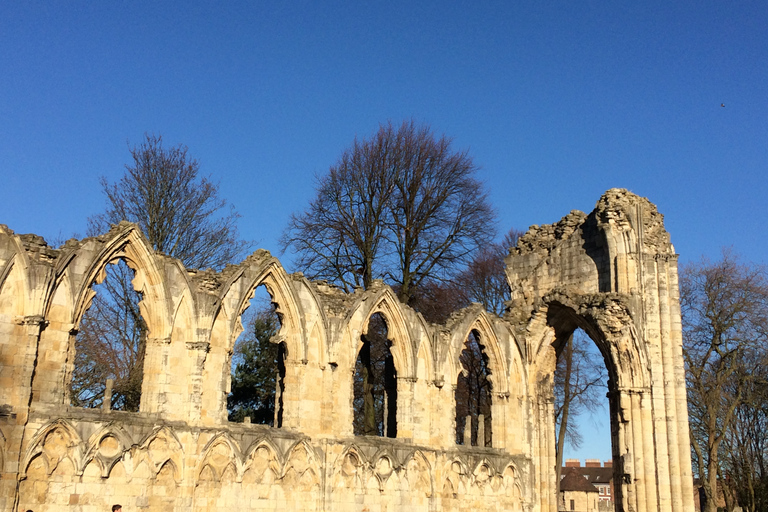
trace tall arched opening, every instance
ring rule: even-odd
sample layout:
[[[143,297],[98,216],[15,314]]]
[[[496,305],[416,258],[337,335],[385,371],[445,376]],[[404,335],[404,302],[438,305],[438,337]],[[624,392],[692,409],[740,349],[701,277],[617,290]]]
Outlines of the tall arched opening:
[[[355,366],[353,381],[353,431],[355,435],[381,436],[393,438],[397,437],[397,373],[391,351],[392,343],[388,335],[387,321],[381,313],[375,313],[370,317],[366,333],[361,336],[362,345],[359,351]]]
[[[88,408],[101,408],[128,411],[138,411],[141,401],[145,357],[148,334],[148,327],[140,309],[142,294],[135,289],[132,283],[136,273],[123,257],[110,262],[101,271],[90,289],[91,300],[79,323],[79,328],[71,335],[74,339],[70,346],[68,358],[71,371],[68,389],[68,400],[70,405]]]
[[[461,370],[457,379],[455,392],[456,410],[455,424],[456,430],[456,444],[468,446],[492,446],[492,388],[490,376],[489,358],[486,352],[478,331],[473,329],[465,341],[459,359]]]
[[[281,327],[281,320],[272,297],[264,284],[256,288],[248,306],[241,316],[242,332],[235,341],[231,362],[231,377],[230,392],[227,398],[227,408],[229,421],[269,425],[278,428],[282,426],[284,408],[283,395],[285,388],[285,359],[287,350],[285,342],[275,342]]]

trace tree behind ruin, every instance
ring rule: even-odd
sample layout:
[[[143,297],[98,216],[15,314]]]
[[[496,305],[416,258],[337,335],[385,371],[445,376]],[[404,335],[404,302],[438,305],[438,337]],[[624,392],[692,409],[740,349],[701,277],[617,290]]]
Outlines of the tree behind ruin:
[[[717,511],[717,487],[720,480],[730,510],[734,506],[731,486],[739,483],[732,479],[742,473],[743,467],[728,468],[723,464],[745,447],[739,445],[744,421],[749,419],[751,411],[766,410],[764,369],[768,361],[768,273],[764,267],[741,263],[735,255],[725,250],[721,260],[714,262],[704,260],[684,266],[681,273],[681,303],[689,417],[694,467],[700,478],[705,497],[702,511],[711,512]]]
[[[219,194],[219,185],[200,175],[200,164],[188,155],[187,146],[164,147],[162,137],[147,134],[142,143],[129,149],[133,162],[125,166],[125,172],[119,181],[111,183],[103,176],[100,183],[107,200],[106,211],[89,218],[89,236],[107,232],[111,224],[126,220],[138,224],[154,250],[180,259],[187,268],[220,268],[242,255],[248,244],[239,239],[237,227],[238,214]],[[113,407],[125,410],[138,410],[143,372],[143,361],[147,330],[139,311],[140,296],[132,287],[133,272],[122,260],[107,267],[106,278],[81,322],[76,345],[76,361],[70,395],[73,405],[100,407],[106,379],[114,379]]]
[[[491,242],[495,231],[495,214],[488,202],[483,184],[476,178],[477,168],[466,151],[455,151],[449,138],[435,135],[429,127],[409,121],[396,128],[391,122],[385,124],[369,139],[355,140],[326,175],[319,178],[316,197],[305,211],[292,216],[281,240],[282,249],[295,252],[297,265],[311,278],[328,280],[350,291],[356,286],[370,287],[374,279],[383,279],[396,288],[401,302],[409,303],[416,288],[432,279],[442,280],[453,274],[469,262],[478,249]]]

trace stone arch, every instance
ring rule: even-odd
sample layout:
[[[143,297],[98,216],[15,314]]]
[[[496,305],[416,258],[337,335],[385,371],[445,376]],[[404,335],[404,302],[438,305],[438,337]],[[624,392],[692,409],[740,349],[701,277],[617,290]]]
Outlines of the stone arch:
[[[243,467],[243,482],[247,484],[246,479],[246,475],[253,471],[253,480],[258,483],[273,483],[281,473],[282,463],[279,451],[269,438],[262,438],[251,445],[245,453]]]
[[[382,285],[380,288],[370,291],[351,308],[346,320],[348,332],[366,334],[371,316],[381,314],[387,324],[388,338],[392,343],[390,350],[392,354],[398,377],[415,378],[414,358],[415,348],[402,306],[390,287]],[[352,344],[352,366],[362,345],[361,338],[352,336],[349,340]]]
[[[228,334],[227,349],[231,351],[235,341],[243,329],[240,319],[242,315],[249,306],[249,302],[254,296],[256,289],[263,284],[268,292],[279,316],[281,326],[278,337],[287,344],[289,358],[301,360],[306,358],[307,348],[302,319],[302,308],[293,291],[289,277],[276,258],[261,260],[265,255],[258,252],[246,259],[247,266],[241,269],[231,277],[221,291],[221,305],[230,304],[227,330]],[[218,317],[222,311],[221,307],[216,311],[214,318]],[[237,291],[233,285],[242,280]]]
[[[219,432],[208,441],[201,451],[200,461],[195,471],[196,482],[206,467],[210,467],[214,477],[215,481],[219,481],[222,475],[228,466],[233,465],[237,475],[242,475],[243,466],[242,457],[239,446],[227,433]]]
[[[119,426],[114,424],[110,424],[103,427],[91,435],[86,443],[86,450],[83,461],[83,469],[92,461],[96,461],[101,471],[101,478],[107,478],[115,464],[121,460],[123,456],[132,446],[132,439],[128,432]]]
[[[168,460],[173,461],[174,474],[174,478],[178,483],[183,479],[185,467],[184,462],[183,446],[173,430],[166,426],[162,426],[154,428],[144,439],[139,445],[141,455],[139,459],[145,461],[148,465],[153,479]]]
[[[432,496],[434,492],[434,482],[431,465],[424,454],[421,450],[415,450],[407,455],[401,466],[405,469],[405,477],[408,481],[410,489],[422,492],[428,497]]]
[[[452,372],[450,376],[450,381],[455,382],[461,370],[461,364],[458,359],[463,349],[465,341],[473,330],[477,332],[484,348],[483,350],[489,359],[489,366],[491,371],[489,378],[494,394],[509,395],[509,371],[506,358],[495,330],[489,313],[479,308],[470,307],[465,310],[465,314],[460,321],[452,326],[452,335],[450,341],[451,358],[449,359],[452,363],[449,367]]]
[[[506,493],[517,500],[521,500],[523,495],[519,477],[520,473],[515,464],[510,461],[505,467],[501,474],[503,480]]]
[[[443,483],[441,492],[444,498],[458,497],[466,493],[470,473],[468,464],[458,456],[448,460],[444,465],[442,473],[442,481]]]
[[[321,473],[316,454],[314,450],[306,440],[300,440],[295,443],[286,451],[285,462],[280,478],[283,484],[289,486],[297,486],[301,489],[307,491],[316,486],[320,486],[320,477]]]
[[[62,460],[68,459],[77,474],[83,470],[84,443],[74,427],[67,421],[63,419],[58,419],[47,423],[34,435],[22,459],[20,478],[26,478],[26,471],[33,459],[40,457],[44,463],[49,476]]]
[[[352,493],[363,485],[365,468],[367,463],[361,450],[354,444],[350,444],[345,447],[336,459],[333,465],[333,476],[332,480],[334,489]]]
[[[35,310],[28,304],[31,293],[28,276],[24,269],[29,267],[27,256],[23,252],[16,252],[0,273],[0,306],[3,306],[3,312],[12,317],[24,316],[27,311],[31,312]]]
[[[32,382],[33,400],[49,403],[69,403],[70,386],[75,368],[75,351],[76,335],[85,312],[91,305],[97,291],[92,288],[105,280],[107,265],[123,260],[134,272],[132,288],[142,296],[137,306],[147,327],[147,338],[169,340],[171,332],[171,307],[167,290],[167,279],[158,257],[136,225],[122,222],[105,235],[65,245],[60,251],[59,257],[53,262],[51,275],[42,309],[47,326],[40,334],[38,353],[41,368],[46,368],[46,372],[36,372]]]
[[[307,463],[318,469],[319,465],[318,456],[311,444],[305,439],[300,439],[289,446],[284,455],[284,468],[291,462],[291,458],[294,454],[298,454],[303,451],[306,455],[307,459]]]
[[[136,272],[133,281],[134,289],[143,296],[139,304],[140,311],[147,325],[149,338],[170,338],[172,322],[165,277],[158,263],[155,253],[137,226],[126,222],[122,222],[104,237],[108,237],[92,260],[88,263],[78,286],[73,289],[75,296],[71,322],[76,330],[84,313],[88,308],[95,293],[92,289],[92,285],[101,283],[104,279],[106,266],[122,258],[130,268]],[[86,253],[86,247],[81,247],[73,259],[62,260],[62,267],[57,268],[57,277],[75,262],[80,255]]]
[[[153,480],[157,481],[160,479],[160,475],[164,472],[165,469],[169,469],[170,473],[173,482],[177,487],[181,482],[181,471],[177,464],[172,459],[168,459],[159,466],[153,476]]]
[[[547,321],[555,333],[553,343],[557,351],[575,329],[580,328],[588,334],[603,356],[613,386],[617,388],[644,388],[650,386],[651,380],[647,348],[637,332],[630,308],[620,296],[573,296],[566,293],[554,292],[545,297]]]

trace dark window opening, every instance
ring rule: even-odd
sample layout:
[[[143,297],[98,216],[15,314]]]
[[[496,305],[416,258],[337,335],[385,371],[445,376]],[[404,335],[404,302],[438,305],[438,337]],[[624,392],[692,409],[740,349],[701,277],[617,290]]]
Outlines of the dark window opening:
[[[456,443],[471,446],[492,446],[492,391],[489,377],[491,373],[488,364],[488,358],[481,343],[478,331],[472,331],[465,342],[464,347],[459,358],[462,367],[462,371],[457,380],[455,396],[456,402]]]
[[[251,421],[251,423],[282,427],[286,347],[285,343],[274,343],[274,339],[281,327],[280,319],[271,297],[264,286],[258,286],[250,305],[242,315],[244,330],[235,342],[231,364],[231,379],[230,392],[227,398],[228,420],[235,422]]]
[[[355,435],[368,435],[394,438],[397,434],[397,376],[393,358],[390,350],[391,342],[388,338],[388,332],[386,322],[381,314],[374,314],[370,319],[367,333],[361,337],[362,345],[356,362],[353,383],[353,430]]]

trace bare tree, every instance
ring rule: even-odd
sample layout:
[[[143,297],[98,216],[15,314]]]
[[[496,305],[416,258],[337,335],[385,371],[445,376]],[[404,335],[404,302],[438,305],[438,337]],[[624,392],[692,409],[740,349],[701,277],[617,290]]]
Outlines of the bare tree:
[[[111,184],[103,176],[100,183],[107,198],[107,211],[89,218],[89,235],[103,233],[113,224],[126,220],[138,224],[153,248],[157,251],[180,259],[187,268],[221,268],[243,254],[249,244],[239,239],[237,223],[240,216],[226,200],[219,197],[219,185],[199,175],[199,162],[187,156],[188,147],[181,145],[165,149],[161,136],[147,134],[143,143],[130,149],[134,165],[127,165],[123,176],[117,183]]]
[[[738,418],[739,407],[752,401],[760,373],[755,371],[768,364],[768,276],[765,267],[740,263],[737,257],[725,250],[722,259],[713,263],[706,260],[683,267],[681,274],[681,301],[684,343],[683,350],[685,362],[688,392],[689,418],[694,464],[700,478],[705,497],[703,511],[712,512],[717,511],[717,489],[718,475],[722,468],[721,458],[723,445]]]
[[[514,247],[518,239],[523,233],[513,228],[505,236],[501,242],[494,243],[483,246],[475,255],[466,268],[462,271],[452,280],[457,291],[467,303],[474,302],[481,303],[487,311],[502,315],[506,308],[505,303],[510,297],[510,290],[505,271],[504,259],[508,254],[510,247]]]
[[[296,253],[296,263],[312,278],[328,279],[349,290],[355,286],[369,287],[374,279],[383,278],[397,287],[400,300],[406,304],[412,299],[414,289],[431,280],[443,280],[467,263],[478,249],[491,241],[495,227],[495,214],[489,205],[482,184],[475,178],[476,168],[467,152],[457,152],[451,149],[451,140],[444,136],[437,138],[428,126],[417,126],[412,120],[396,128],[390,123],[381,126],[373,137],[354,142],[325,176],[319,179],[316,198],[305,212],[293,215],[281,239],[282,248]]]
[[[556,480],[559,493],[559,486],[562,467],[564,448],[566,441],[576,449],[581,445],[582,437],[573,419],[587,412],[594,412],[600,407],[606,387],[607,372],[603,360],[590,352],[588,344],[592,342],[583,331],[577,330],[568,339],[562,348],[558,358],[554,379],[556,442]]]
[[[182,145],[169,148],[163,147],[161,136],[146,135],[143,143],[130,149],[133,163],[126,166],[125,174],[117,183],[111,184],[103,177],[101,183],[108,202],[106,212],[89,218],[89,236],[106,232],[112,224],[125,220],[138,224],[155,250],[179,258],[189,268],[220,268],[242,254],[249,244],[239,239],[236,225],[239,216],[218,194],[218,185],[199,175],[199,163],[187,156],[187,148]],[[137,307],[141,297],[132,288],[133,271],[122,261],[114,265],[108,265],[105,282],[95,287],[97,294],[82,321],[76,344],[76,365],[70,390],[72,404],[93,407],[101,406],[104,384],[108,378],[115,379],[112,407],[128,410],[138,410],[143,372],[143,360],[147,329]]]

